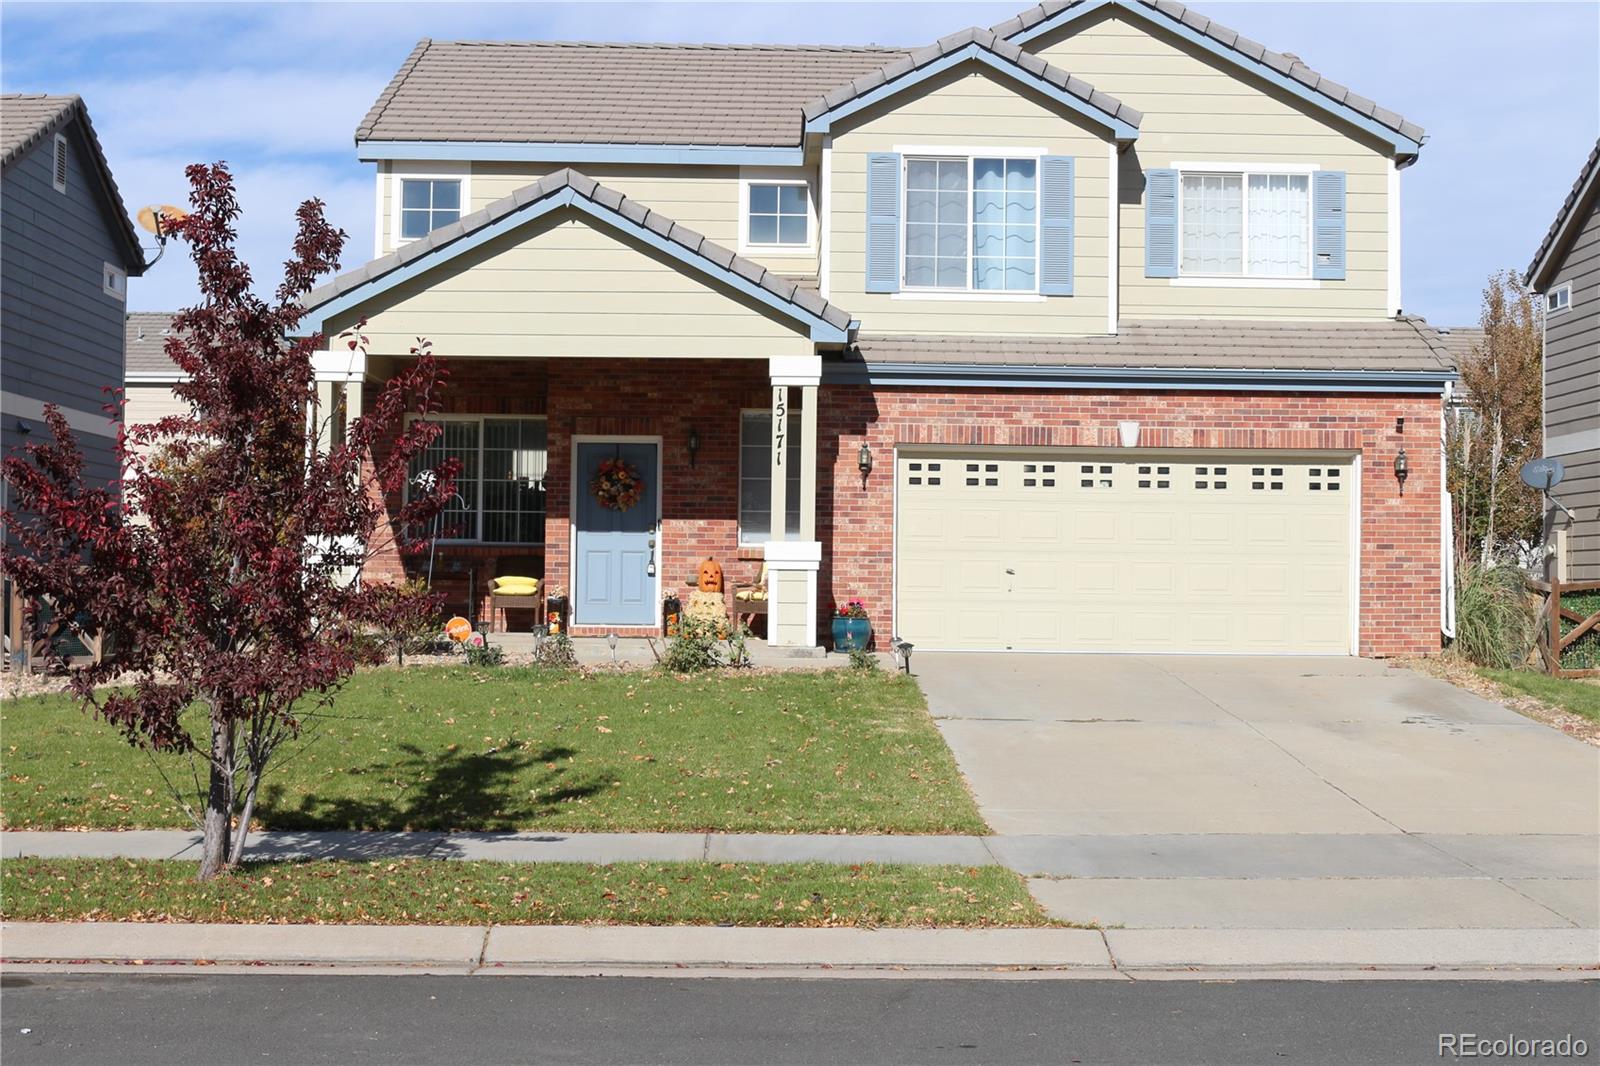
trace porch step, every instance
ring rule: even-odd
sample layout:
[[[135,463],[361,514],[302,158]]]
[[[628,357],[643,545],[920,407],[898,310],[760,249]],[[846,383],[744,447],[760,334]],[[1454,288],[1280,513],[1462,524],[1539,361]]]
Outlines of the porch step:
[[[580,665],[603,665],[613,663],[638,668],[655,667],[657,660],[646,639],[634,637],[618,637],[614,654],[605,637],[577,637],[572,640]],[[769,647],[763,639],[751,638],[747,642],[753,666],[799,669],[829,669],[848,666],[849,656],[831,654],[823,647]],[[509,657],[531,656],[535,647],[535,635],[526,631],[487,634],[488,643],[504,648]],[[657,648],[664,650],[664,641],[657,639]],[[892,666],[887,657],[883,657],[886,668]]]

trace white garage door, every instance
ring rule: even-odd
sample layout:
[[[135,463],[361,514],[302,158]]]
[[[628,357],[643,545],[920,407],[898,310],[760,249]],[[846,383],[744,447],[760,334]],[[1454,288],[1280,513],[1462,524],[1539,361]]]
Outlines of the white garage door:
[[[1352,466],[1349,459],[1288,458],[1268,453],[1073,454],[972,451],[901,454],[897,464],[896,571],[896,633],[922,648],[952,650],[1310,653],[1347,654],[1350,650]]]

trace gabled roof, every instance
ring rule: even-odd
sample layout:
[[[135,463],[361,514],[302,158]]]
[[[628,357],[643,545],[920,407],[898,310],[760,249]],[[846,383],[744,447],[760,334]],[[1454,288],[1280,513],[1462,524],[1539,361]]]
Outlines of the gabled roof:
[[[1416,155],[1426,134],[1421,127],[1316,72],[1297,57],[1287,53],[1274,52],[1174,0],[1048,0],[992,28],[996,34],[1018,45],[1106,7],[1115,7],[1165,27],[1222,57],[1340,116],[1389,140],[1401,155]]]
[[[125,317],[125,375],[129,381],[180,381],[185,376],[166,354],[165,347],[176,312],[130,312]]]
[[[116,233],[122,237],[129,255],[129,274],[140,276],[148,266],[137,234],[128,215],[103,150],[82,100],[78,95],[58,95],[9,93],[0,95],[0,169],[8,169],[38,143],[77,120],[90,153],[110,211],[117,219]]]
[[[1541,292],[1557,262],[1556,253],[1564,249],[1568,236],[1579,228],[1599,186],[1596,176],[1600,168],[1600,139],[1595,145],[1540,245],[1524,276],[1524,284]]]
[[[823,132],[831,122],[895,94],[957,64],[974,59],[1015,80],[1039,90],[1112,131],[1119,140],[1134,140],[1142,114],[1110,95],[981,28],[973,26],[899,58],[805,104],[806,133]]]
[[[416,274],[429,270],[555,209],[570,206],[669,255],[685,265],[759,301],[807,329],[812,340],[823,343],[844,343],[852,320],[849,313],[788,280],[574,170],[562,169],[450,224],[337,278],[306,295],[308,327],[320,330],[328,318],[361,303]]]
[[[356,141],[579,143],[665,145],[794,146],[800,141],[802,104],[817,95],[909,53],[903,48],[748,45],[629,44],[546,42],[438,41],[422,39],[358,126]]]

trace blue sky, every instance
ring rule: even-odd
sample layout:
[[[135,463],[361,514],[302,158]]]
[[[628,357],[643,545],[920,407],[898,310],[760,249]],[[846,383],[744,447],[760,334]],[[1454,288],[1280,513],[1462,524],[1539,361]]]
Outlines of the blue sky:
[[[226,158],[238,176],[245,211],[240,246],[268,286],[287,251],[294,205],[311,195],[323,197],[335,222],[350,233],[346,267],[363,262],[372,247],[372,165],[355,162],[352,139],[356,124],[418,38],[522,38],[919,45],[967,25],[993,25],[1027,6],[1027,2],[876,3],[446,4],[32,4],[6,1],[0,26],[0,84],[5,91],[74,92],[84,95],[128,205],[185,201],[184,164]],[[1273,48],[1297,53],[1313,68],[1425,126],[1430,136],[1421,160],[1403,175],[1404,307],[1442,326],[1475,322],[1480,288],[1491,270],[1525,267],[1600,130],[1600,3],[1200,3],[1199,11]],[[193,299],[193,268],[175,255],[129,285],[132,309],[174,309]]]

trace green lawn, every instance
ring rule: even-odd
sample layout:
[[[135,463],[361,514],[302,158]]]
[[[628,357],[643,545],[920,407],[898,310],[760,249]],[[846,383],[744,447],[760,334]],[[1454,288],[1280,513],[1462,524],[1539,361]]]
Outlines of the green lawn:
[[[1600,685],[1572,679],[1556,678],[1529,670],[1507,670],[1481,669],[1480,673],[1506,689],[1529,695],[1561,709],[1594,721],[1600,721]]]
[[[685,679],[657,672],[579,674],[517,669],[432,668],[377,669],[359,674],[267,772],[256,823],[266,828],[395,830],[800,831],[985,832],[985,827],[914,682],[904,677],[843,671],[772,674],[722,673]],[[0,702],[0,822],[9,828],[146,828],[190,826],[162,779],[191,782],[188,757],[151,757],[59,696]]]
[[[91,921],[383,924],[731,924],[743,926],[1036,926],[1052,924],[1028,893],[1021,876],[999,867],[885,865],[644,863],[609,866],[422,860],[253,864],[206,884],[196,882],[194,862],[164,861],[16,859],[0,866],[0,917],[12,921]]]

